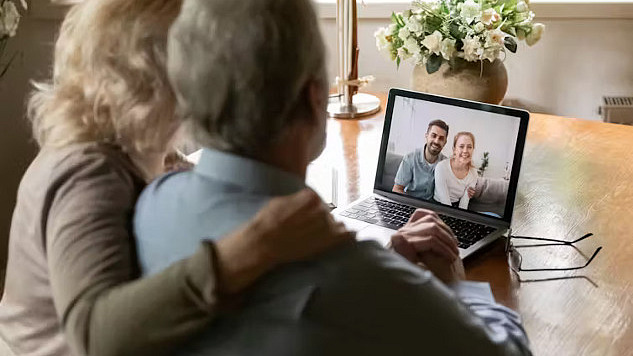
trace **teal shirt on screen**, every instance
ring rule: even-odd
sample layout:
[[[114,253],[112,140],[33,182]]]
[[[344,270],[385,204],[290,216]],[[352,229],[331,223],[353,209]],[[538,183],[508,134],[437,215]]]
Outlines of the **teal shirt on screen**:
[[[425,146],[407,154],[402,159],[395,177],[394,183],[398,185],[404,186],[404,190],[406,194],[420,199],[429,200],[434,197],[435,168],[437,163],[447,158],[441,152],[434,163],[429,163],[424,156]]]

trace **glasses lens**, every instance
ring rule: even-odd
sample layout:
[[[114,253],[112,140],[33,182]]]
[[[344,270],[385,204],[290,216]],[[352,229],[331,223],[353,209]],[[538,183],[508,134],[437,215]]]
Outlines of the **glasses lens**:
[[[511,245],[509,252],[509,264],[511,268],[517,271],[519,271],[521,267],[522,257],[518,251],[512,246]]]

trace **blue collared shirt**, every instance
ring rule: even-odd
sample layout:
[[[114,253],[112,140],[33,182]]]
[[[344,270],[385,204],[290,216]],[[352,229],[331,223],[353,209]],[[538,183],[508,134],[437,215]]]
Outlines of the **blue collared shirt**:
[[[437,163],[447,158],[441,152],[434,163],[430,163],[426,160],[424,152],[427,145],[422,148],[417,149],[405,155],[400,164],[394,180],[395,184],[404,186],[405,193],[420,199],[430,200],[434,196],[435,168]]]
[[[529,354],[528,341],[515,312],[494,303],[488,284],[464,282],[448,288],[430,274],[372,241],[346,244],[307,262],[291,264],[278,268],[261,279],[246,293],[244,305],[238,310],[220,317],[199,337],[179,351],[183,355],[337,355],[342,354],[389,355],[422,353],[433,354],[506,355]],[[195,251],[201,239],[216,239],[231,231],[254,215],[270,198],[295,192],[304,187],[303,182],[297,177],[260,162],[205,148],[198,164],[193,171],[165,175],[148,186],[139,200],[134,223],[140,261],[144,274],[154,274]]]
[[[216,239],[232,231],[255,214],[272,196],[287,195],[294,193],[305,187],[304,182],[295,176],[254,160],[209,149],[205,149],[193,171],[167,174],[159,178],[145,189],[137,205],[135,220],[135,232],[138,238],[138,251],[141,268],[145,274],[153,274],[174,262],[193,254],[202,239]],[[152,241],[146,241],[150,236]]]

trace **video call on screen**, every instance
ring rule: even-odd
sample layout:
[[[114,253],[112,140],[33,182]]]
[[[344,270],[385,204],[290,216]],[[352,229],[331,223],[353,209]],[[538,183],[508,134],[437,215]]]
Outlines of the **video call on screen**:
[[[390,130],[385,157],[381,183],[379,188],[385,191],[396,192],[419,199],[501,218],[504,214],[520,122],[518,117],[459,107],[405,97],[396,96],[394,103]]]

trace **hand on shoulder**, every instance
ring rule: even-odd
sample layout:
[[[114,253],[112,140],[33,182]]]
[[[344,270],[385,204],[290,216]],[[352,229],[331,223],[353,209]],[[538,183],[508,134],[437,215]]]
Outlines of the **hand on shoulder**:
[[[233,233],[217,243],[217,250],[221,276],[223,283],[223,292],[229,294],[238,292],[245,288],[261,275],[278,265],[307,259],[345,242],[354,241],[355,233],[347,230],[342,223],[336,222],[330,213],[328,208],[313,190],[305,189],[295,194],[271,199],[268,204],[261,209],[256,216]]]

